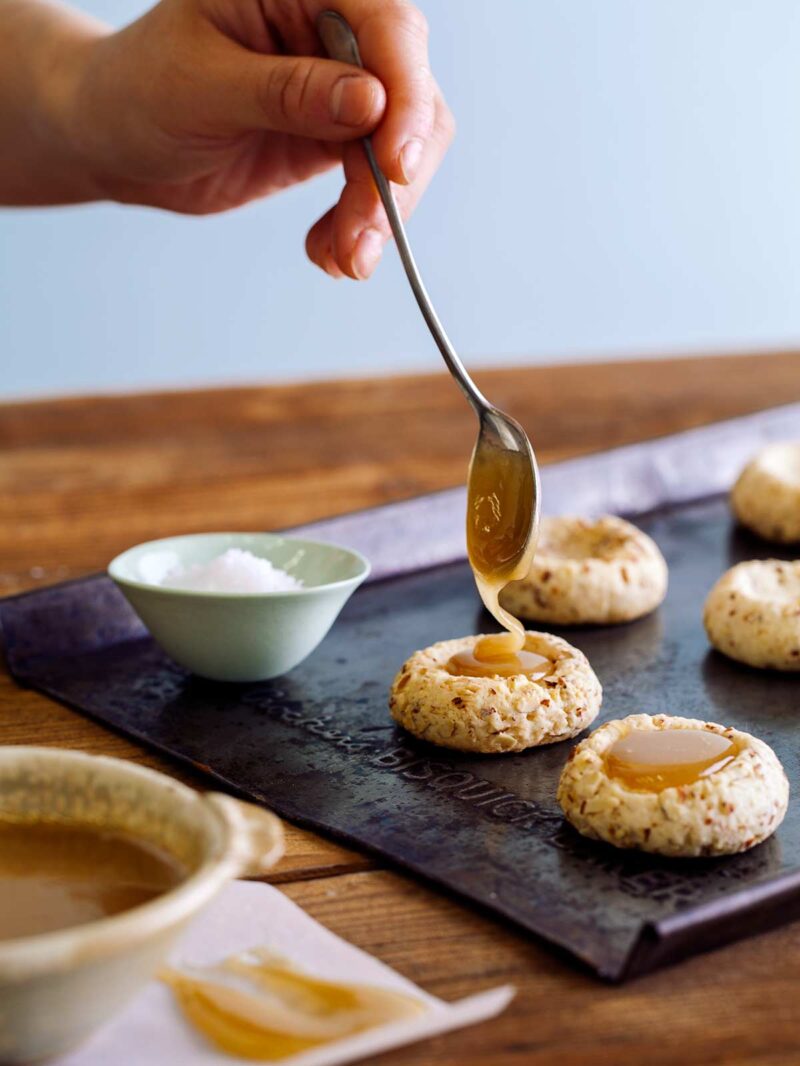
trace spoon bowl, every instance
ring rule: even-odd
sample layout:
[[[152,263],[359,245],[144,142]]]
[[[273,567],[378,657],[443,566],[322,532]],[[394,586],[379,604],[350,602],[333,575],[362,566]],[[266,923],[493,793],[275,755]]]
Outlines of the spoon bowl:
[[[479,431],[470,466],[467,535],[470,560],[481,574],[493,573],[510,581],[527,575],[535,548],[538,531],[540,510],[540,485],[538,467],[529,439],[518,422],[498,409],[488,406],[481,411]]]

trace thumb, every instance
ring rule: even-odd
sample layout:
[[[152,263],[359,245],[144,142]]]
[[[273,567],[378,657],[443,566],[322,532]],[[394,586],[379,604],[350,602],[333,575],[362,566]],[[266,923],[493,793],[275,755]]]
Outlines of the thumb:
[[[374,129],[382,117],[386,102],[385,91],[380,81],[370,74],[350,65],[322,58],[261,55],[237,49],[226,69],[219,71],[215,92],[215,109],[222,124],[240,130],[267,130],[329,141],[343,141],[366,135]]]

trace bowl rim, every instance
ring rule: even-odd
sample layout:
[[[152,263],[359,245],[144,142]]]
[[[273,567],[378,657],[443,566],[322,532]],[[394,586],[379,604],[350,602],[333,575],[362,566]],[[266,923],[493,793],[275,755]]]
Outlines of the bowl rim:
[[[200,910],[226,881],[236,875],[239,865],[228,840],[215,855],[210,845],[208,854],[196,869],[172,888],[150,900],[113,915],[52,931],[0,940],[0,985],[17,980],[28,980],[38,975],[94,963],[103,958],[122,953],[171,927],[185,922]],[[182,795],[187,801],[202,804],[210,821],[216,821],[225,840],[228,830],[223,818],[213,805],[204,802],[204,794],[161,772],[119,758],[91,754],[77,750],[30,745],[13,745],[0,749],[0,772],[4,763],[31,758],[53,763],[71,762],[75,765],[101,765],[114,772],[120,772],[147,782],[154,787]]]
[[[332,542],[291,536],[279,532],[263,531],[223,531],[180,534],[143,542],[133,545],[115,556],[107,566],[107,574],[119,586],[147,591],[156,595],[238,601],[273,600],[286,597],[291,599],[312,596],[322,591],[346,588],[363,583],[371,573],[371,565],[368,559],[358,550]],[[217,537],[264,537],[288,542],[300,546],[337,550],[351,556],[360,566],[360,572],[348,578],[300,588],[257,592],[187,589],[161,585],[129,578],[119,572],[127,556],[146,548],[156,549],[178,541],[202,540]]]

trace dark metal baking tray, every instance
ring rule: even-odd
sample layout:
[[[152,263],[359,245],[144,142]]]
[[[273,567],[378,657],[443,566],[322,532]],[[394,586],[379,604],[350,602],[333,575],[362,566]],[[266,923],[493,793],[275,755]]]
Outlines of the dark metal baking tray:
[[[558,775],[572,745],[568,742],[511,756],[475,757],[417,743],[389,722],[386,692],[399,665],[413,650],[441,639],[495,628],[478,604],[468,567],[459,562],[372,583],[358,591],[323,644],[307,662],[280,680],[252,685],[214,684],[189,676],[160,654],[107,577],[96,577],[7,599],[0,606],[9,663],[16,678],[147,744],[190,763],[293,820],[364,847],[508,918],[566,950],[604,977],[616,981],[800,915],[800,818],[794,803],[776,836],[747,853],[726,859],[664,860],[586,841],[565,824],[554,799]],[[600,721],[642,711],[694,716],[750,730],[775,748],[796,790],[800,773],[797,744],[800,678],[748,669],[709,651],[700,620],[703,596],[722,570],[742,558],[774,556],[775,550],[733,529],[725,501],[713,499],[663,509],[637,520],[659,543],[670,565],[671,585],[666,602],[655,614],[627,626],[560,630],[588,655],[606,690]]]

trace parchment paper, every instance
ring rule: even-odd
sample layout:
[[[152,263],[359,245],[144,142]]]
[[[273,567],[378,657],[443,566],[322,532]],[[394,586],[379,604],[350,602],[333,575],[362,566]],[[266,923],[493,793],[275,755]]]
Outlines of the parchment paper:
[[[511,986],[497,987],[451,1004],[429,995],[380,961],[331,933],[275,888],[258,882],[232,882],[186,931],[171,959],[172,964],[205,966],[254,947],[266,946],[292,960],[301,968],[323,978],[387,987],[418,997],[429,1009],[419,1017],[368,1031],[351,1038],[281,1060],[285,1066],[330,1066],[366,1059],[377,1053],[494,1017],[506,1007],[515,993]],[[154,979],[119,1017],[109,1023],[79,1050],[58,1060],[57,1066],[227,1066],[238,1060],[218,1051],[184,1021],[169,988]]]

